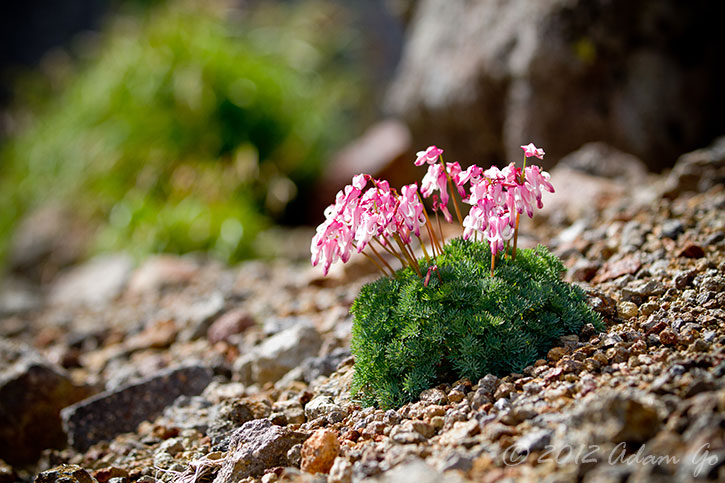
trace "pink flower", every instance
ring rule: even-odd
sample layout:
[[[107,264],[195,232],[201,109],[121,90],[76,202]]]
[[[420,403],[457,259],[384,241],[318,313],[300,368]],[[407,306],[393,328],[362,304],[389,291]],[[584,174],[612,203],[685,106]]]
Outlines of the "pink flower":
[[[476,165],[472,165],[464,171],[460,171],[459,173],[452,177],[452,179],[463,199],[466,200],[464,185],[469,181],[473,184],[480,182],[480,177],[483,171],[481,168]]]
[[[431,196],[432,193],[437,190],[446,190],[446,178],[441,165],[439,164],[433,164],[428,167],[426,174],[423,178],[421,184],[421,195],[426,198]]]
[[[418,192],[416,183],[402,187],[400,202],[398,206],[398,212],[401,218],[401,221],[407,229],[413,232],[416,236],[420,236],[420,226],[425,223],[425,219],[423,213],[424,208],[418,197]]]
[[[367,183],[368,179],[370,176],[366,174],[361,173],[353,177],[352,186],[361,191],[362,191]]]
[[[503,249],[506,241],[512,238],[513,234],[512,219],[509,213],[507,212],[491,216],[488,221],[488,227],[486,237],[489,242],[492,254],[496,254]]]
[[[438,159],[442,154],[443,150],[433,145],[428,147],[425,151],[420,151],[416,153],[417,157],[416,161],[414,162],[415,166],[420,166],[425,163],[432,164],[436,163]]]
[[[478,232],[483,233],[487,226],[487,219],[485,215],[485,210],[476,204],[470,210],[463,222],[464,231],[463,234],[463,239],[468,240],[474,233]]]
[[[543,206],[541,189],[542,187],[553,194],[554,190],[553,185],[549,182],[550,176],[546,171],[542,171],[537,165],[527,166],[525,173],[526,183],[530,191],[537,200],[537,205],[540,210]]]
[[[529,144],[521,147],[524,151],[525,157],[536,157],[542,159],[545,154],[544,150],[540,148],[536,148],[536,147],[533,143],[529,143]]]
[[[439,210],[443,213],[444,217],[448,223],[452,222],[452,217],[446,205],[439,201],[438,195],[432,195],[433,204],[432,208],[435,213]]]

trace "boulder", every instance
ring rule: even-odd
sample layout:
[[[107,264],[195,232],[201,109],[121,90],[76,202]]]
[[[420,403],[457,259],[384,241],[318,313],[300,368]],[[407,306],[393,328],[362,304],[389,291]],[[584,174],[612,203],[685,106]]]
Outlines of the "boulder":
[[[62,448],[65,444],[66,438],[62,427],[60,413],[63,408],[89,396],[92,390],[74,385],[66,371],[52,364],[31,348],[0,339],[0,430],[0,458],[14,465],[34,462],[45,448]]]
[[[387,95],[386,108],[389,114],[404,119],[410,127],[416,149],[435,143],[447,150],[447,159],[484,164],[522,159],[519,145],[532,142],[546,149],[545,166],[590,141],[604,141],[643,160],[651,170],[671,166],[679,154],[703,145],[723,131],[725,120],[719,112],[725,98],[719,83],[724,71],[721,56],[725,40],[708,34],[718,30],[717,19],[722,18],[723,6],[705,2],[679,2],[675,0],[633,3],[627,0],[514,0],[505,2],[488,0],[420,0],[411,24],[398,72]]]
[[[703,192],[713,186],[725,183],[725,136],[720,136],[710,146],[682,155],[666,179],[663,191],[663,195],[670,198],[674,198],[686,191]]]
[[[212,370],[201,366],[184,366],[165,370],[154,375],[111,391],[101,393],[63,409],[62,414],[63,426],[68,435],[68,442],[79,451],[84,451],[97,442],[111,439],[121,433],[134,431],[140,422],[153,419],[158,415],[178,397],[184,395],[188,396],[200,394],[212,380]]]

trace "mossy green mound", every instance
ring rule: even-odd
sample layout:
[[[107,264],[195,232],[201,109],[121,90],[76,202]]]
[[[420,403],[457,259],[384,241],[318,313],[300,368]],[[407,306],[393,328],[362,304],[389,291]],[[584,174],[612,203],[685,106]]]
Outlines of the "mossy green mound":
[[[562,335],[579,333],[584,324],[591,323],[600,330],[604,328],[600,317],[587,305],[583,290],[560,279],[565,266],[543,246],[519,251],[515,260],[505,257],[497,262],[494,276],[490,276],[490,252],[487,244],[456,239],[450,241],[436,261],[441,278],[432,275],[428,286],[410,269],[399,271],[396,279],[382,278],[363,287],[353,305],[352,353],[356,357],[352,393],[366,405],[375,405],[386,408],[398,407],[417,398],[420,392],[441,382],[466,377],[474,381],[488,373],[503,375],[521,370],[546,354]],[[430,265],[420,262],[423,273]]]

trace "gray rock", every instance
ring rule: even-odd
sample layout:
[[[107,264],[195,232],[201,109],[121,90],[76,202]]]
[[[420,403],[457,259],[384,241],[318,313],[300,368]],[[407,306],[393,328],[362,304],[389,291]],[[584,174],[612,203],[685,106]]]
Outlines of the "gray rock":
[[[66,371],[52,364],[30,348],[0,339],[0,428],[0,458],[12,464],[24,464],[34,462],[45,448],[63,448],[66,439],[62,426],[60,414],[62,408],[88,397],[92,392],[89,388],[75,386]]]
[[[87,471],[78,465],[70,464],[64,464],[42,472],[37,475],[34,480],[34,483],[97,483],[97,480],[90,475]]]
[[[530,140],[546,148],[547,159],[556,160],[590,141],[598,139],[641,158],[651,168],[662,168],[682,153],[707,142],[725,126],[718,110],[722,96],[711,72],[722,72],[718,55],[723,49],[723,40],[707,44],[704,32],[718,28],[710,17],[718,17],[706,3],[697,7],[672,0],[632,4],[628,0],[598,1],[570,0],[493,2],[486,0],[422,0],[417,6],[396,78],[387,95],[387,110],[409,122],[415,145],[423,146],[432,138],[448,152],[448,159],[475,160],[484,165],[504,159],[521,159],[520,145]]]
[[[680,220],[676,219],[671,219],[665,221],[662,225],[662,230],[661,232],[662,236],[675,240],[676,240],[679,235],[684,232],[684,225]]]
[[[390,437],[393,442],[400,444],[414,444],[423,443],[427,440],[422,434],[415,430],[409,425],[398,425],[393,428],[390,433]]]
[[[420,401],[421,401],[428,405],[442,405],[447,403],[446,393],[442,390],[437,388],[433,388],[422,391],[420,395]]]
[[[268,419],[260,419],[246,422],[232,436],[231,449],[213,483],[232,483],[251,476],[259,476],[268,468],[288,465],[287,455],[294,446],[305,441],[307,435],[286,428],[273,425]]]
[[[223,401],[214,408],[212,419],[208,429],[207,434],[211,439],[212,444],[215,450],[227,451],[233,430],[239,427],[246,422],[267,417],[271,414],[271,406],[260,401],[256,401],[246,398],[231,398]]]
[[[550,442],[553,434],[553,431],[549,429],[538,429],[529,432],[519,438],[515,444],[519,451],[527,453],[543,450]]]
[[[334,372],[339,364],[351,356],[350,348],[336,348],[331,353],[324,356],[309,358],[302,364],[303,377],[306,382],[310,383],[320,376],[328,376]]]
[[[245,364],[235,363],[235,370],[242,370],[246,368],[249,372],[247,381],[240,377],[241,382],[246,383],[255,382],[261,384],[268,382],[274,382],[299,365],[306,359],[317,355],[322,343],[321,335],[311,324],[301,323],[267,339],[250,353],[243,357]]]
[[[453,470],[457,470],[465,472],[472,470],[474,460],[474,456],[458,451],[454,450],[445,455],[437,466],[437,469],[442,472]]]
[[[317,396],[308,402],[305,406],[305,415],[308,421],[311,421],[320,417],[326,416],[334,411],[340,411],[341,409],[339,405],[335,404],[331,398],[327,396]]]
[[[487,394],[493,396],[500,382],[499,378],[492,374],[488,374],[482,378],[478,382],[478,391],[480,391],[484,394]]]
[[[133,265],[132,259],[128,255],[122,254],[112,254],[99,256],[79,266],[73,268],[63,274],[54,282],[49,295],[50,303],[69,305],[87,305],[106,304],[121,294],[130,275]]]
[[[122,432],[134,431],[139,423],[146,420],[151,420],[157,416],[179,396],[200,394],[212,379],[212,372],[207,368],[199,366],[185,366],[164,370],[155,375],[111,391],[106,391],[66,408],[61,412],[64,428],[68,435],[68,443],[80,451],[84,451],[97,442],[111,439]]]

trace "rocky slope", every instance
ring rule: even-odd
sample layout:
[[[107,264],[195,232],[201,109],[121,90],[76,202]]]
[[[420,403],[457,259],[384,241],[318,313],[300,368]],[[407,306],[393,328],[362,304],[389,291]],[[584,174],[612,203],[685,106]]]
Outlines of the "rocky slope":
[[[193,258],[155,257],[136,267],[123,255],[103,256],[62,274],[44,291],[6,280],[0,296],[0,459],[0,481],[109,482],[362,481],[525,481],[657,481],[725,478],[725,230],[722,143],[682,158],[669,177],[634,181],[600,177],[572,163],[551,173],[555,180],[578,176],[581,183],[552,196],[546,217],[527,229],[525,240],[547,243],[571,267],[566,276],[587,289],[592,305],[606,318],[607,333],[596,333],[592,327],[561,339],[561,344],[521,374],[455,381],[425,391],[415,403],[389,411],[361,407],[347,394],[354,366],[349,350],[351,319],[347,312],[360,286],[376,276],[361,262],[354,262],[324,279],[304,262],[310,231],[284,234],[285,257],[272,262],[253,261],[231,268]],[[576,186],[587,186],[587,200]]]

